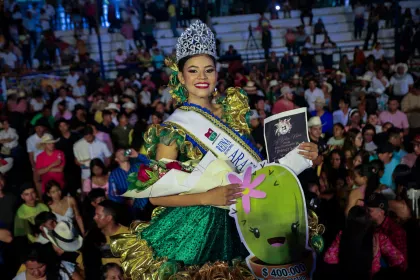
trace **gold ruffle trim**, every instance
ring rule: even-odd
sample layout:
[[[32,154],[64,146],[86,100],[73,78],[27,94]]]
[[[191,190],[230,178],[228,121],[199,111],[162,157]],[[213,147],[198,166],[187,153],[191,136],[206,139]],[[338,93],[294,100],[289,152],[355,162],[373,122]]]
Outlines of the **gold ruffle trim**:
[[[198,160],[202,158],[203,154],[198,147],[194,147],[194,146],[191,142],[186,140],[186,133],[182,130],[169,125],[164,126],[158,125],[151,125],[147,130],[144,135],[145,144],[147,155],[151,158],[156,158],[157,144],[163,144],[167,146],[171,145],[175,142],[180,153],[182,155],[191,160]]]
[[[245,264],[235,259],[231,267],[225,262],[217,262],[212,264],[208,263],[202,266],[188,266],[182,267],[174,262],[168,261],[167,258],[154,258],[152,248],[148,246],[147,241],[140,238],[141,232],[150,225],[149,223],[139,222],[133,222],[130,227],[130,233],[125,233],[117,235],[111,237],[111,242],[110,246],[113,255],[117,257],[121,258],[121,263],[126,277],[132,280],[212,280],[217,279],[222,280],[226,279],[233,280],[248,280],[255,279]],[[159,207],[153,211],[152,217],[158,216],[165,208]]]
[[[241,88],[235,87],[231,87],[226,90],[226,97],[219,103],[224,107],[224,111],[223,118],[233,129],[244,135],[248,135],[251,133],[247,119],[247,115],[250,114],[250,109],[247,96]]]

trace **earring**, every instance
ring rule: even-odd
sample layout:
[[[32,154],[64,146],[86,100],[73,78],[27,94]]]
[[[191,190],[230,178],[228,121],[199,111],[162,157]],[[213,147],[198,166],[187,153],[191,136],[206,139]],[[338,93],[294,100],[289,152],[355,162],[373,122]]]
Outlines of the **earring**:
[[[217,89],[215,88],[214,92],[212,93],[213,97],[216,97],[219,93]]]

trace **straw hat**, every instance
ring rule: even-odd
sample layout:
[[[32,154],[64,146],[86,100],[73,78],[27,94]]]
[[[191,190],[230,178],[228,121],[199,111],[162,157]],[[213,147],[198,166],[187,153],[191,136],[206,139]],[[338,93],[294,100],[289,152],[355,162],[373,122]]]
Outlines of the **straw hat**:
[[[308,123],[308,128],[314,127],[317,126],[323,126],[323,125],[319,116],[315,116],[311,118],[310,119]]]
[[[72,230],[72,226],[68,223],[63,221],[57,223],[56,227],[51,231],[44,227],[44,232],[47,237],[52,244],[66,252],[75,252],[81,248],[83,242],[83,238],[79,235],[75,236]]]
[[[347,75],[339,70],[336,72],[336,75],[339,75],[344,77]]]
[[[151,76],[149,72],[144,72],[142,76],[142,79],[146,79],[144,78],[149,77]]]
[[[44,135],[43,135],[39,143],[36,145],[38,149],[42,149],[44,144],[50,144],[55,143],[59,141],[59,139],[54,139],[51,134],[46,134]]]
[[[327,88],[328,93],[331,93],[333,88],[331,84],[327,82],[324,82],[323,85],[325,85]]]
[[[281,95],[279,96],[283,96],[288,93],[292,93],[292,91],[290,87],[289,86],[285,86],[281,88]]]
[[[243,89],[247,92],[249,93],[250,92],[256,92],[257,88],[255,87],[255,83],[252,81],[248,81],[246,85]]]
[[[292,78],[292,80],[300,80],[300,79],[299,75],[295,74]]]
[[[408,69],[408,68],[407,64],[403,63],[399,63],[395,65],[395,71],[399,70],[397,69],[401,67],[404,69],[404,74],[407,73]]]

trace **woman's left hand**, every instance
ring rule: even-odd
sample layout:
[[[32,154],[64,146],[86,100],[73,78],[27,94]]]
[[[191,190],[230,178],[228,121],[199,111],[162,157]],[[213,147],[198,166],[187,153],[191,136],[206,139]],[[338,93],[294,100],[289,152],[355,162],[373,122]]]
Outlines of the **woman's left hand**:
[[[298,148],[300,149],[299,154],[306,158],[313,161],[314,160],[318,157],[318,145],[314,143],[309,142],[305,142],[305,143],[300,144]]]

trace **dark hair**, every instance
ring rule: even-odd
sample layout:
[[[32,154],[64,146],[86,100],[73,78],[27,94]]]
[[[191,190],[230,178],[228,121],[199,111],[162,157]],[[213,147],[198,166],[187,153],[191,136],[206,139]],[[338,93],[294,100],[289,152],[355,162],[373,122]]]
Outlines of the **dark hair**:
[[[28,261],[34,261],[46,265],[46,279],[54,279],[61,280],[62,278],[60,274],[60,267],[61,261],[58,259],[51,242],[46,244],[36,243],[29,244],[26,248],[25,252],[22,256],[22,263],[26,263]]]
[[[95,158],[91,160],[90,165],[90,171],[92,175],[93,173],[93,167],[96,166],[100,167],[103,171],[103,174],[107,174],[107,170],[105,165],[103,161],[102,160],[98,158]]]
[[[355,155],[357,151],[357,149],[354,144],[355,140],[357,136],[360,132],[361,131],[355,128],[353,128],[349,130],[348,129],[343,146],[343,150],[348,150],[352,151],[352,154]],[[363,143],[362,146],[360,147],[363,147]]]
[[[392,102],[390,101],[395,101],[399,102],[399,99],[395,96],[390,96],[388,100],[388,103]]]
[[[392,175],[393,175],[394,181],[396,186],[402,186],[406,188],[408,188],[410,183],[412,182],[412,177],[411,168],[408,166],[404,164],[400,164],[395,167],[395,168]]]
[[[32,182],[26,182],[22,184],[19,190],[20,191],[20,195],[21,194],[25,191],[29,189],[33,189],[36,190],[35,187]]]
[[[342,232],[339,250],[339,263],[341,279],[358,279],[363,280],[371,278],[370,272],[371,274],[373,255],[373,226],[368,212],[366,208],[359,206],[355,206],[350,209],[348,214],[345,227]]]
[[[123,117],[126,117],[128,120],[129,117],[127,113],[123,111],[119,113],[117,117],[118,121],[119,120]]]
[[[366,131],[371,130],[373,130],[374,134],[375,137],[376,133],[376,129],[373,125],[369,124],[367,124],[363,127],[362,131],[362,135],[364,135]]]
[[[380,170],[370,163],[366,163],[358,166],[354,168],[354,172],[359,174],[362,177],[366,177],[368,178],[367,183],[365,194],[365,199],[370,197],[371,194],[374,193],[379,186],[380,182],[379,181],[379,172]]]
[[[350,99],[346,96],[342,96],[344,97],[341,97],[339,101],[343,101],[345,104],[350,105]]]
[[[121,266],[116,263],[107,263],[101,267],[101,280],[106,280],[107,278],[107,274],[109,270],[114,269],[118,269],[122,275],[124,275],[123,268],[122,270]]]
[[[61,191],[61,186],[57,181],[53,180],[50,180],[46,183],[45,188],[45,192],[47,193],[51,191],[49,190],[53,189],[51,188],[55,186],[58,187]]]
[[[363,150],[360,150],[354,155],[353,160],[356,156],[360,156],[362,160],[362,164],[369,163],[369,158],[370,156],[368,152],[367,154],[367,152]]]
[[[44,211],[35,216],[34,223],[35,224],[34,228],[34,232],[39,234],[40,232],[39,227],[43,224],[50,220],[58,221],[57,220],[57,218],[55,214],[51,212],[48,211]]]
[[[386,133],[388,134],[388,139],[398,136],[400,136],[401,131],[402,130],[396,127],[392,127],[388,129]]]
[[[84,129],[83,134],[84,136],[89,135],[93,135],[94,133],[93,128],[90,126],[86,126]]]
[[[336,123],[332,126],[335,127],[333,126],[338,126],[343,130],[346,128],[340,123]]]
[[[197,55],[189,55],[179,60],[178,65],[178,70],[182,72],[185,65],[188,60],[194,57],[199,56]],[[211,59],[214,65],[216,65],[216,60],[213,56],[205,54],[199,54],[201,55],[205,55]]]
[[[155,112],[157,111],[154,112],[150,115],[154,115],[155,116],[161,120],[163,120],[163,114],[159,112]]]
[[[112,115],[112,112],[109,110],[103,110],[102,113],[102,117],[104,117],[106,115]]]
[[[118,218],[119,206],[116,202],[109,200],[105,200],[101,202],[100,201],[99,206],[101,206],[105,209],[103,210],[106,215],[110,215],[115,223],[118,223]]]
[[[133,131],[133,137],[131,145],[133,149],[138,150],[140,150],[144,143],[144,139],[143,135],[146,130],[147,126],[148,126],[147,123],[140,119],[141,120],[138,120],[134,126]]]
[[[93,189],[89,192],[87,196],[90,201],[94,201],[96,199],[100,197],[106,197],[105,190],[101,188],[96,188],[94,189]]]

